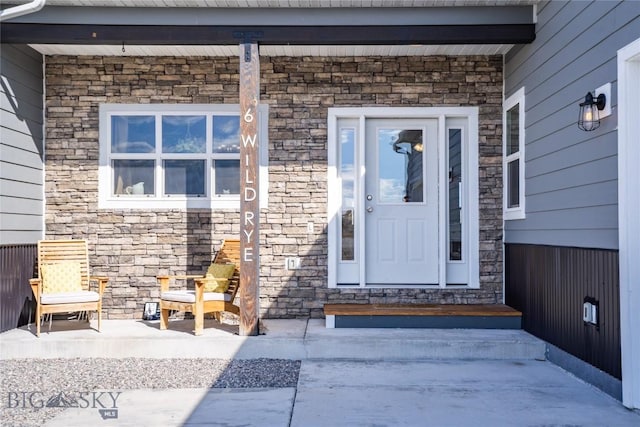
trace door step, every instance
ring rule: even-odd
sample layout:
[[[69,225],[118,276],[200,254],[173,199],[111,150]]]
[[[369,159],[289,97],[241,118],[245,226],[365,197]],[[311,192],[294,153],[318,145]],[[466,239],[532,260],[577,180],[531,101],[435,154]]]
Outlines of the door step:
[[[504,304],[324,304],[324,310],[327,328],[428,328],[451,329],[521,329],[521,319],[522,313]]]

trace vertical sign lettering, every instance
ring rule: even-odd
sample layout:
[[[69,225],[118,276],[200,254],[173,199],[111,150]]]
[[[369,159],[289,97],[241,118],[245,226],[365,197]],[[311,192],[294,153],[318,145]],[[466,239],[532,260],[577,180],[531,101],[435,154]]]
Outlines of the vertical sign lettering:
[[[245,43],[240,45],[240,160],[240,190],[241,194],[240,213],[240,248],[241,252],[240,273],[240,321],[239,334],[244,336],[258,335],[259,257],[259,182],[258,178],[259,162],[258,114],[259,94],[259,63],[258,46],[254,43]]]

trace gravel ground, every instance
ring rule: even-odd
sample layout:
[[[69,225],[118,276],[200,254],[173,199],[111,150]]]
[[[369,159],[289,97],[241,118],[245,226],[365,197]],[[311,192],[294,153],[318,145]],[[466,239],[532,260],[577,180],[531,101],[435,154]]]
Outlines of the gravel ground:
[[[1,388],[0,426],[39,426],[65,409],[46,407],[48,399],[61,393],[72,396],[77,392],[98,390],[113,391],[140,389],[212,388],[267,388],[296,387],[300,368],[300,361],[273,359],[230,360],[216,359],[77,359],[48,359],[0,360]]]

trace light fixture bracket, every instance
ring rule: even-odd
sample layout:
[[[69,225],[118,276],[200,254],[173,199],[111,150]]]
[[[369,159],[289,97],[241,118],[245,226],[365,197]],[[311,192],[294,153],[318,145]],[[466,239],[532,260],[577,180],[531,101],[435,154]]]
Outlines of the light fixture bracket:
[[[579,107],[595,105],[599,111],[604,110],[604,109],[606,105],[606,95],[602,93],[600,94],[594,99],[593,95],[589,92],[588,92],[585,97],[585,101],[584,102],[579,104],[581,106]]]

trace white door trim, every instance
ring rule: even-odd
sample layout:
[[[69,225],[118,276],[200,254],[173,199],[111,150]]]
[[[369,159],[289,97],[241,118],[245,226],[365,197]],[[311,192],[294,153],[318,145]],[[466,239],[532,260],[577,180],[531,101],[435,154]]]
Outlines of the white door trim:
[[[480,283],[479,279],[480,271],[479,238],[479,130],[479,123],[478,108],[474,108],[473,114],[468,114],[468,131],[469,135],[468,146],[468,165],[476,165],[468,168],[468,179],[469,185],[467,201],[468,205],[468,216],[469,220],[468,235],[469,244],[468,249],[469,268],[468,281],[469,288],[480,288]]]
[[[479,107],[336,107],[328,109],[328,167],[327,171],[328,193],[327,211],[328,231],[328,288],[336,288],[338,281],[337,273],[340,250],[339,242],[337,238],[340,224],[340,216],[339,212],[341,201],[340,191],[333,191],[340,183],[338,165],[338,146],[337,139],[339,119],[359,119],[361,139],[365,132],[365,120],[373,118],[431,118],[439,120],[439,137],[443,137],[439,144],[439,165],[443,164],[445,157],[440,143],[444,141],[445,123],[446,118],[461,117],[469,120],[469,166],[469,189],[467,202],[469,223],[469,263],[469,288],[479,288],[479,232],[478,139]],[[439,239],[440,276],[438,286],[443,289],[446,285],[446,263],[447,253],[445,233],[441,231]],[[364,165],[361,161],[361,167],[357,170],[356,185],[363,189],[364,181]],[[363,251],[359,251],[360,271],[360,287],[365,286]],[[364,222],[364,209],[356,201],[356,207],[360,224]],[[359,143],[357,155],[362,159],[364,154],[364,145]],[[360,233],[359,240],[360,247],[364,247],[364,233]],[[443,185],[444,174],[440,174],[439,185]],[[443,203],[441,194],[438,202]],[[439,212],[439,218],[444,215]]]
[[[366,287],[366,264],[365,266],[366,252],[365,248],[366,242],[366,234],[363,229],[366,219],[364,201],[362,197],[355,197],[356,201],[355,205],[358,213],[358,220],[360,225],[358,235],[358,240],[359,248],[358,252],[359,278],[359,287]],[[360,132],[356,150],[359,161],[358,175],[355,192],[357,196],[363,193],[366,186],[366,163],[365,159],[366,153],[365,144],[363,143],[366,133],[366,118],[364,114],[359,117]]]
[[[327,279],[330,288],[336,287],[337,281],[337,262],[339,249],[337,239],[338,226],[337,221],[339,217],[339,209],[341,201],[336,197],[331,197],[330,192],[331,188],[338,188],[340,184],[338,174],[338,150],[336,146],[337,132],[337,119],[335,116],[332,121],[330,117],[327,126],[328,137],[327,168],[327,190],[328,188],[327,201],[328,241],[328,264]]]
[[[443,172],[447,170],[446,163],[447,162],[445,152],[449,153],[444,148],[448,140],[446,137],[446,118],[443,114],[438,117],[438,159],[438,204],[439,240],[438,244],[439,276],[439,287],[445,287],[447,280],[446,275],[448,255],[447,244],[447,225],[448,205],[448,192],[443,190],[447,188],[447,175]]]
[[[640,257],[640,225],[637,220],[640,209],[640,194],[637,190],[637,184],[640,180],[640,143],[640,124],[637,113],[637,104],[640,97],[640,38],[618,51],[617,59],[618,77],[618,136],[619,252],[620,287],[620,324],[622,368],[622,391],[623,405],[629,408],[640,409],[640,334],[637,329],[640,324],[640,265],[637,261]]]

